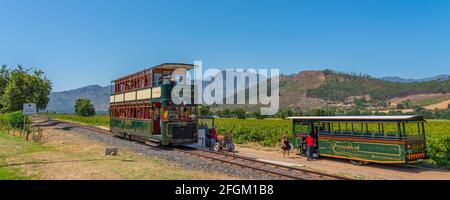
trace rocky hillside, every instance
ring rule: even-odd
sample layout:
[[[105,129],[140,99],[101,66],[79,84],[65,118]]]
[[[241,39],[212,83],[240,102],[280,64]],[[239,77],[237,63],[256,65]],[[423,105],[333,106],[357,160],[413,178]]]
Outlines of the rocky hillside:
[[[320,107],[347,106],[355,106],[358,102],[375,107],[389,106],[389,100],[394,98],[405,97],[420,94],[442,94],[450,92],[450,79],[446,78],[435,79],[433,80],[404,83],[388,81],[371,77],[367,75],[359,75],[336,72],[329,70],[323,71],[303,71],[296,75],[286,76],[281,78],[281,84],[280,93],[282,100],[281,107],[298,108],[302,110]]]
[[[432,93],[445,93],[450,92],[450,79],[443,79],[419,82],[405,83],[401,83],[386,81],[365,75],[355,75],[330,71],[323,71],[326,77],[326,81],[317,88],[308,89],[308,96],[329,100],[338,101],[343,101],[352,96],[364,96],[369,95],[372,100],[377,101],[386,100],[397,97],[400,97],[417,94]]]

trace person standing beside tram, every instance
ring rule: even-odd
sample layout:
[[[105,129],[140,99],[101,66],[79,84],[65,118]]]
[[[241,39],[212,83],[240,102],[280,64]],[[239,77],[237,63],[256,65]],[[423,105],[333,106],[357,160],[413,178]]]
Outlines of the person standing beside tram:
[[[306,160],[311,161],[313,158],[313,152],[315,144],[315,140],[313,136],[311,135],[314,133],[310,133],[312,134],[308,135],[305,141],[306,141],[307,149],[307,153],[308,159]]]
[[[283,156],[284,158],[287,151],[287,153],[289,158],[289,152],[291,148],[290,142],[289,141],[286,135],[283,135],[281,141],[281,148],[283,151]]]
[[[208,133],[210,140],[210,150],[213,150],[214,148],[215,143],[216,145],[217,139],[217,132],[214,126],[212,126],[212,127],[208,132]]]

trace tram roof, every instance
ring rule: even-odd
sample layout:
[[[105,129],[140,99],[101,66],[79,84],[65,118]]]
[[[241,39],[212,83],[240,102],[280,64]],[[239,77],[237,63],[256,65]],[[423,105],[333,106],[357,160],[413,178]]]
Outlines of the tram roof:
[[[184,69],[189,70],[194,68],[194,66],[193,64],[177,63],[165,63],[158,65],[152,68],[155,69],[163,69],[167,70]]]
[[[288,117],[288,119],[291,119],[301,121],[360,121],[380,121],[378,122],[387,121],[394,121],[392,122],[399,121],[424,121],[423,117],[422,116],[414,115],[404,115],[402,116],[298,116]]]
[[[126,75],[112,81],[110,82],[112,82],[128,78],[138,74],[142,73],[151,69],[171,70],[182,69],[189,70],[194,68],[194,66],[193,64],[179,63],[164,63],[159,65],[145,69],[131,74]]]

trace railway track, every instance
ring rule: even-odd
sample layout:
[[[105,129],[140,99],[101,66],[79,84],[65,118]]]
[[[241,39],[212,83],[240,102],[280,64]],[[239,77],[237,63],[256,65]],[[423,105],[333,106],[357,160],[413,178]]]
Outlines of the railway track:
[[[249,168],[253,170],[259,171],[276,176],[289,179],[298,180],[352,180],[349,178],[310,170],[287,166],[263,161],[248,157],[236,155],[231,153],[227,153],[205,150],[207,149],[183,148],[177,148],[174,150],[184,153],[228,164],[233,165],[244,168]]]
[[[179,152],[202,158],[207,159],[242,168],[246,168],[268,174],[278,177],[286,179],[297,180],[353,180],[350,178],[336,175],[315,171],[299,168],[282,165],[263,161],[248,157],[237,155],[231,153],[227,153],[205,150],[207,149],[199,149],[187,147],[178,147],[171,149]],[[96,127],[58,120],[52,120],[58,123],[66,124],[72,127],[77,127],[89,130],[98,133],[110,135],[109,130],[104,129]],[[149,146],[149,148],[155,148],[150,146]]]

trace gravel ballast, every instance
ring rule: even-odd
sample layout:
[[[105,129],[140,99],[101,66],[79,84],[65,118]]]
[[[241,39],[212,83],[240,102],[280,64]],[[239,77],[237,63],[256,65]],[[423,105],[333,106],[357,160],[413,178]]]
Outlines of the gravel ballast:
[[[217,173],[219,177],[221,173],[246,179],[261,180],[267,180],[280,179],[279,177],[275,177],[261,172],[245,168],[242,168],[228,164],[224,164],[217,161],[213,161],[208,159],[195,156],[176,151],[169,148],[157,148],[151,147],[140,142],[124,139],[103,134],[79,127],[73,127],[72,126],[61,123],[56,125],[56,128],[67,130],[68,133],[73,134],[81,134],[90,139],[104,143],[109,147],[135,152],[147,156],[165,160],[175,162],[184,168],[196,170],[201,170],[212,173]]]

